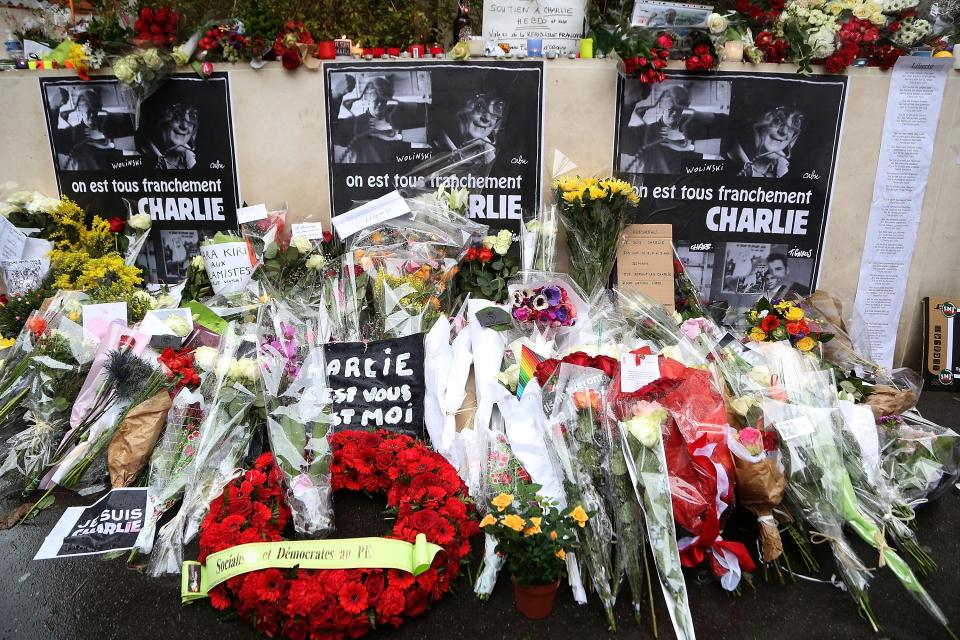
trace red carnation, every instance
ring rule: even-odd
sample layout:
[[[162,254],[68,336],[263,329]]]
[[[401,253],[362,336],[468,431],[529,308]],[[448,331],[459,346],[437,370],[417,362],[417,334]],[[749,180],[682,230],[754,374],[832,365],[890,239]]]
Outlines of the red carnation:
[[[772,314],[767,314],[762,320],[760,324],[761,329],[766,333],[770,333],[774,331],[780,325],[780,321],[777,317]]]
[[[348,582],[339,590],[338,599],[344,611],[354,614],[358,614],[366,609],[368,604],[368,595],[366,589],[358,582]]]

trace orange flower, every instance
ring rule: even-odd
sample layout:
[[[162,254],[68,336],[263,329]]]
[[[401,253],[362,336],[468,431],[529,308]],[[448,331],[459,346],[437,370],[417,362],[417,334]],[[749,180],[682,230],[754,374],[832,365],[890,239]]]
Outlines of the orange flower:
[[[26,328],[37,338],[45,332],[47,325],[46,320],[41,316],[31,316],[25,324]]]
[[[600,409],[600,398],[598,393],[592,389],[587,391],[582,391],[574,392],[573,399],[575,406],[578,410],[583,410],[589,408],[598,413]]]

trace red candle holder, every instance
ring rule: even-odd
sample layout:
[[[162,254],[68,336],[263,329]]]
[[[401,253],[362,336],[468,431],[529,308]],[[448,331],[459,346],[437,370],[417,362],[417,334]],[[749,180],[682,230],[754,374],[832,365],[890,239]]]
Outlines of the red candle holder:
[[[392,57],[399,57],[401,53],[401,47],[389,47],[385,50],[387,54]]]
[[[332,39],[318,42],[318,48],[316,54],[317,58],[325,60],[331,60],[336,58],[336,44]]]
[[[442,46],[438,44],[432,44],[429,48],[429,52],[433,55],[441,55],[445,52]]]
[[[412,44],[406,49],[412,58],[422,58],[426,53],[426,46],[423,44]]]

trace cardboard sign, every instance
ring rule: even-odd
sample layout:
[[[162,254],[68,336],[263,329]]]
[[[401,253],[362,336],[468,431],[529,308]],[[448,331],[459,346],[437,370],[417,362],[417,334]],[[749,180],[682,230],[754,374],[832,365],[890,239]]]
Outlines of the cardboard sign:
[[[563,55],[578,51],[578,43],[583,34],[583,26],[586,4],[583,0],[551,0],[547,2],[531,2],[527,0],[487,0],[483,5],[483,37],[484,41],[507,42],[512,50],[516,48],[526,51],[528,39],[542,40],[542,53],[553,51]],[[527,52],[532,55],[536,52]]]
[[[68,507],[33,559],[37,560],[73,556],[92,555],[132,549],[144,523],[148,488],[120,488],[112,490],[89,507]]]
[[[674,309],[674,283],[672,237],[672,226],[668,224],[634,224],[627,227],[617,255],[617,284],[624,289],[637,291],[662,304],[672,313]]]
[[[423,333],[409,336],[367,343],[334,343],[326,345],[328,383],[327,400],[332,406],[335,429],[382,428],[424,439],[424,398],[425,394]]]
[[[243,291],[252,276],[254,265],[254,260],[245,241],[203,245],[199,248],[204,260],[205,268],[215,294],[233,293]]]

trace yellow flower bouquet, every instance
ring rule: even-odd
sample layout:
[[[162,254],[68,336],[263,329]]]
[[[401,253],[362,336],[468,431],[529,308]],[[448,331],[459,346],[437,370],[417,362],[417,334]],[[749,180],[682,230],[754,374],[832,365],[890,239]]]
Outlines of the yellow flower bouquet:
[[[626,224],[629,209],[639,203],[639,197],[628,182],[612,178],[574,178],[559,178],[553,184],[560,219],[566,231],[571,261],[571,275],[588,295],[605,286],[615,259],[618,246]]]

